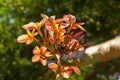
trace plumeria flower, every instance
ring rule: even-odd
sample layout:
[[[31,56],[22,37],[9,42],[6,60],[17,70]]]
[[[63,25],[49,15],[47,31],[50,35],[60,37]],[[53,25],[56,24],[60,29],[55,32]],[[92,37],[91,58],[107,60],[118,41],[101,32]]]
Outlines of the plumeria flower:
[[[49,63],[48,65],[48,69],[49,68],[53,71],[58,75],[58,74],[62,75],[62,77],[66,78],[70,78],[71,75],[73,71],[79,75],[80,75],[80,71],[78,67],[74,66],[60,66],[55,63]],[[58,72],[56,71],[61,70]],[[58,76],[57,75],[57,77],[58,77]]]
[[[46,20],[47,19],[45,19],[41,20],[41,21],[36,23],[32,22],[29,23],[23,26],[24,29],[29,30],[33,30],[34,29],[39,30],[44,24]]]
[[[83,31],[87,31],[80,25],[84,25],[84,23],[76,23],[76,19],[75,16],[74,16],[70,14],[68,15],[66,15],[62,18],[65,19],[67,23],[69,23],[70,26],[71,26],[71,27],[68,28],[70,29],[68,29],[70,32],[71,28],[72,27],[72,29],[76,29],[79,28]]]
[[[40,47],[40,48],[37,46],[36,46],[33,51],[34,56],[32,58],[32,62],[37,62],[41,61],[42,64],[45,65],[47,64],[47,61],[46,57],[51,57],[52,55],[48,50],[47,52],[47,48],[43,46]]]
[[[62,21],[66,21],[62,18],[58,19],[55,19],[55,16],[51,16],[50,18],[45,15],[42,14],[43,18],[46,18],[45,25],[45,27],[49,32],[51,39],[55,40],[54,39],[54,36],[56,38],[54,35],[54,34],[57,35],[55,34],[59,35],[57,37],[59,36],[60,39],[61,37],[62,41],[64,36],[63,35],[65,32],[64,28],[68,25]],[[59,28],[59,26],[60,26],[60,27]]]
[[[63,18],[55,19],[55,16],[52,16],[48,17],[47,15],[43,14],[40,15],[44,18],[43,19],[47,20],[46,21],[45,23],[49,26],[50,26],[50,28],[52,23],[52,26],[55,24],[61,25],[65,27],[69,25],[68,23],[64,23],[64,21],[67,21]],[[50,22],[50,23],[46,23],[49,22]]]
[[[27,30],[32,30],[38,27],[36,23],[32,22],[29,23],[24,25],[23,28]]]
[[[42,33],[41,28],[45,23],[46,19],[45,18],[43,19],[39,22],[36,23],[32,22],[29,23],[23,26],[24,29],[29,30],[33,30],[34,29],[38,31],[38,33],[43,40],[44,40],[44,38]]]
[[[18,42],[21,43],[26,43],[28,45],[32,43],[34,39],[34,35],[35,37],[38,33],[34,31],[36,30],[32,30],[32,32],[31,32],[28,30],[27,29],[27,34],[20,35],[17,39]]]
[[[21,43],[31,44],[33,41],[34,40],[38,43],[36,44],[41,46],[40,47],[36,46],[33,50],[34,57],[33,55],[32,60],[33,63],[37,62],[41,62],[44,66],[47,65],[48,65],[48,69],[49,68],[56,73],[56,78],[62,77],[66,78],[70,78],[70,75],[71,77],[73,71],[79,75],[80,73],[80,71],[78,67],[76,66],[65,66],[61,64],[60,58],[65,55],[71,55],[76,53],[76,52],[84,50],[84,47],[88,45],[87,43],[85,44],[81,44],[81,40],[82,41],[84,37],[83,32],[87,31],[81,26],[85,24],[84,23],[80,23],[76,22],[76,17],[70,14],[63,16],[63,18],[56,19],[55,16],[51,16],[49,17],[46,15],[42,14],[40,15],[44,18],[39,22],[31,22],[23,26],[23,27],[27,32],[27,34],[24,34],[18,37],[17,40],[20,44]],[[36,37],[37,33],[39,35]],[[41,38],[38,38],[39,37]]]

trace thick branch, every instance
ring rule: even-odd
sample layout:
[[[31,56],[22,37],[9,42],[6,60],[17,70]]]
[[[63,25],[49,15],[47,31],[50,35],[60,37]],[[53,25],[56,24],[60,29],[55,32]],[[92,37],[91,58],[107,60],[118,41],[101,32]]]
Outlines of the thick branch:
[[[115,59],[120,57],[120,36],[119,36],[115,37],[115,38],[100,44],[94,46],[88,47],[90,48],[85,49],[85,51],[76,52],[75,54],[70,56],[71,55],[68,55],[61,57],[61,61],[63,65],[81,65],[88,64],[92,64],[100,62],[105,62],[110,60]]]

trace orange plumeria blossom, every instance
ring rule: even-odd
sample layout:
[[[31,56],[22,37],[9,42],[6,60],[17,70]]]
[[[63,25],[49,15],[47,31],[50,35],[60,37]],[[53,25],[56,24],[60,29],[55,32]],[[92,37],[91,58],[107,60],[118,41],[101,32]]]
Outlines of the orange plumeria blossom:
[[[58,78],[61,74],[64,78],[69,78],[71,75],[73,70],[74,71],[79,75],[80,73],[80,71],[78,67],[74,66],[62,66],[58,67],[60,66],[55,63],[51,63],[47,65],[49,66],[48,67],[54,71],[56,74],[57,73],[57,74],[56,78],[57,76]],[[60,70],[62,72],[59,73],[58,71],[58,74],[57,71]]]
[[[50,69],[55,72],[57,80],[60,77],[66,78],[70,78],[71,75],[73,71],[77,73],[78,74],[80,74],[80,71],[78,67],[73,65],[74,66],[65,66],[61,64],[60,57],[63,56],[67,55],[71,55],[78,51],[83,50],[86,44],[82,44],[81,41],[82,41],[84,37],[83,33],[86,31],[82,26],[84,23],[78,22],[76,22],[76,18],[72,15],[70,14],[63,16],[63,18],[56,19],[55,16],[51,16],[49,17],[43,14],[40,15],[44,18],[39,22],[31,22],[23,26],[23,29],[25,29],[27,33],[25,34],[20,35],[17,39],[18,42],[21,43],[26,43],[28,45],[32,43],[34,41],[36,42],[36,46],[33,50],[33,53],[32,62],[40,62],[45,66],[47,65],[49,68]]]
[[[37,62],[41,61],[42,64],[45,65],[47,64],[47,58],[45,57],[49,57],[53,55],[50,55],[50,52],[45,50],[47,50],[47,48],[42,46],[40,48],[37,46],[36,46],[33,51],[34,56],[32,58],[32,62]]]

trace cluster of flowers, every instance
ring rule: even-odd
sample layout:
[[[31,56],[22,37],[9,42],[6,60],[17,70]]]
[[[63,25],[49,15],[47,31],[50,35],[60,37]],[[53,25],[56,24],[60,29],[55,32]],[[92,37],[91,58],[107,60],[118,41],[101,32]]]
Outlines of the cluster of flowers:
[[[78,23],[76,22],[76,18],[72,15],[71,14],[65,15],[64,14],[63,18],[55,19],[55,16],[51,16],[49,17],[43,14],[40,15],[44,18],[39,22],[35,22],[37,23],[31,22],[23,26],[27,33],[25,34],[20,35],[17,39],[18,42],[21,43],[26,43],[28,45],[35,41],[37,42],[37,46],[33,49],[33,52],[34,56],[32,58],[32,62],[41,62],[44,66],[48,66],[48,68],[49,68],[56,73],[57,76],[55,77],[57,78],[61,76],[65,78],[69,78],[71,75],[73,70],[75,73],[80,74],[80,71],[78,67],[76,66],[67,66],[61,65],[60,57],[66,55],[71,55],[78,51],[82,49],[84,49],[84,44],[82,44],[80,43],[83,38],[84,37],[83,32],[85,32],[85,29],[81,26],[85,24],[83,23]]]

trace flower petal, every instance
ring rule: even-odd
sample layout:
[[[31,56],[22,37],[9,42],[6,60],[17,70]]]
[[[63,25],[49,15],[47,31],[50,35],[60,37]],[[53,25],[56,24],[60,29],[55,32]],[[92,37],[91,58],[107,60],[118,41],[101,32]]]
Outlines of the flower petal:
[[[69,66],[63,66],[60,68],[64,70],[63,71],[71,70],[71,67]]]
[[[81,35],[78,40],[81,41],[84,39],[84,35]]]
[[[46,47],[42,46],[40,47],[41,53],[43,53],[48,49]]]
[[[70,14],[69,14],[71,22],[71,23],[75,23],[76,21],[76,17]]]
[[[40,50],[38,46],[36,46],[33,50],[33,54],[40,54]]]
[[[66,21],[62,18],[58,18],[60,19],[56,19],[55,22],[58,23],[64,21]]]
[[[24,35],[20,35],[17,39],[17,40],[19,43],[23,43],[27,41],[28,37],[29,38],[27,34],[22,34]]]
[[[28,38],[26,42],[27,45],[31,44],[33,41],[33,39],[32,38]]]
[[[73,67],[74,72],[79,75],[80,75],[81,72],[80,71],[78,67]]]
[[[66,15],[62,18],[66,20],[66,22],[71,23],[72,24],[76,22],[76,20],[75,16],[74,16],[70,14]]]
[[[48,21],[46,21],[45,25],[47,30],[49,31],[53,31],[54,30],[51,23]]]
[[[31,22],[23,26],[24,29],[31,30],[35,28],[35,26],[38,26],[33,22]]]
[[[77,42],[77,40],[76,39],[72,39],[68,44],[68,47],[71,49]]]
[[[56,80],[58,79],[59,80],[59,78],[62,76],[60,74],[56,74]],[[61,78],[61,80],[62,80],[62,79]]]
[[[35,31],[34,36],[38,35],[38,32],[36,32]]]
[[[45,66],[47,65],[47,60],[45,59],[41,59],[41,63]]]
[[[52,52],[47,51],[44,53],[46,57],[49,57],[54,56],[50,53]]]
[[[54,21],[55,19],[55,15],[49,17],[52,18]]]
[[[48,16],[44,14],[42,14],[40,15],[44,18],[48,18]]]
[[[48,64],[48,68],[49,68],[54,71],[57,71],[58,67],[59,66],[55,63],[50,63]]]
[[[80,25],[77,26],[83,31],[87,31]]]
[[[63,42],[65,37],[66,36],[62,35],[60,37],[59,35],[59,39],[62,43]]]
[[[66,71],[61,73],[61,75],[65,78],[70,78],[71,74],[72,74],[72,70],[68,71]]]
[[[32,62],[36,62],[40,61],[40,55],[34,55],[32,58]]]
[[[45,18],[43,19],[37,24],[39,26],[37,27],[35,28],[38,29],[39,29],[45,24],[46,20]]]
[[[79,37],[83,32],[84,31],[81,31],[79,32],[75,34],[74,34],[73,38],[75,38],[75,39]]]

